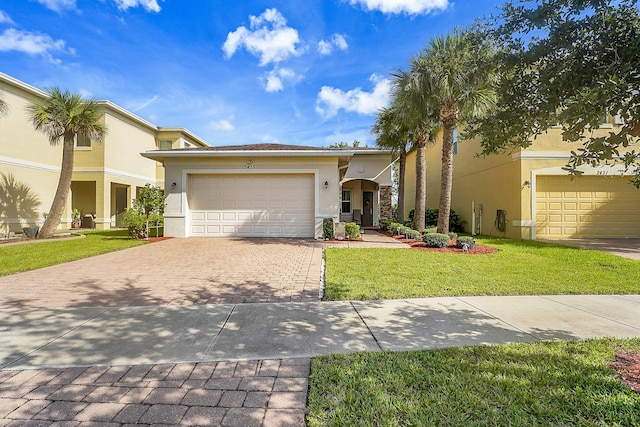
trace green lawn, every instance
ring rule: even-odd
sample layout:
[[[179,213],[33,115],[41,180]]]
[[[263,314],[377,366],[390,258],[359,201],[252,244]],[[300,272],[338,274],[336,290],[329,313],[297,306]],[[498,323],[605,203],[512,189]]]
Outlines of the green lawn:
[[[102,231],[83,232],[86,238],[62,239],[23,244],[11,245],[4,244],[0,246],[0,276],[44,267],[71,261],[100,254],[119,250],[148,243],[146,241],[132,240],[129,236],[127,230],[108,230]]]
[[[640,351],[640,340],[599,339],[580,342],[558,342],[453,348],[441,350],[402,352],[359,353],[315,358],[312,363],[307,421],[310,426],[533,426],[640,426],[640,394],[625,386],[610,367],[617,348]]]
[[[479,243],[499,248],[499,252],[491,255],[479,255],[440,253],[406,249],[345,249],[339,248],[326,250],[326,298],[330,300],[366,300],[445,296],[478,295],[586,294],[611,294],[640,293],[640,262],[596,251],[573,248],[535,241],[520,241],[496,238],[477,239]]]

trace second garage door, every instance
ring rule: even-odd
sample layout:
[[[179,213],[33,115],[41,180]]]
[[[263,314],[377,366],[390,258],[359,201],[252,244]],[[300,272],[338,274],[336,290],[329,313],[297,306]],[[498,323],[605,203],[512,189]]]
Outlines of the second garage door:
[[[583,176],[572,179],[568,176],[538,176],[536,194],[536,236],[542,238],[579,238],[640,237],[640,191],[631,185],[628,177],[596,176]]]
[[[314,175],[194,175],[189,178],[188,200],[190,211],[190,235],[195,236],[235,236],[258,237],[314,237],[315,228],[314,183]]]

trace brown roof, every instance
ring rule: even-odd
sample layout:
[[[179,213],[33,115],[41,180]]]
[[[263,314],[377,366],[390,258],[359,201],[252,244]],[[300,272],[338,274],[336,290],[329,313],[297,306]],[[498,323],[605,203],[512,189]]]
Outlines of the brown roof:
[[[171,151],[177,151],[181,150],[190,151],[312,151],[323,151],[346,150],[376,150],[368,147],[355,147],[335,148],[319,147],[296,145],[292,145],[269,143],[264,143],[260,144],[231,145],[221,146],[216,146],[174,149]]]

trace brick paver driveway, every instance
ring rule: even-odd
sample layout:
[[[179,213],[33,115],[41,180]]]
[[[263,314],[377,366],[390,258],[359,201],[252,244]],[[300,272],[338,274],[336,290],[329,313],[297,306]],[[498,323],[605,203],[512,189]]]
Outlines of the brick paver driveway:
[[[318,300],[322,252],[322,243],[308,239],[276,239],[190,238],[186,239],[171,239],[37,270],[0,277],[0,308],[174,305],[194,304],[309,301]]]

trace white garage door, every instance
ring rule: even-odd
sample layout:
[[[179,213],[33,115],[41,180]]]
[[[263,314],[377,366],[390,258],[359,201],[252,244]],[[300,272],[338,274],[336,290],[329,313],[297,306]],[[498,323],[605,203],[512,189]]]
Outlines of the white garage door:
[[[235,236],[258,237],[314,237],[315,231],[314,198],[314,175],[253,175],[194,175],[190,177],[188,199],[190,211],[190,235],[195,236]]]
[[[631,185],[628,177],[596,176],[583,176],[572,179],[568,176],[538,176],[536,192],[536,236],[542,238],[571,238],[640,237],[640,191]]]

